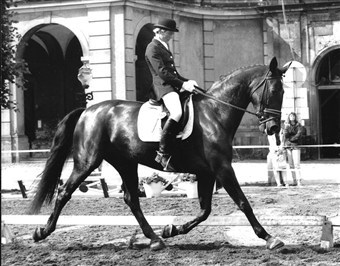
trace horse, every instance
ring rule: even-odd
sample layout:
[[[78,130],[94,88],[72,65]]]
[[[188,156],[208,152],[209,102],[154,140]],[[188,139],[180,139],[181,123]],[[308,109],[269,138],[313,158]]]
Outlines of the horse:
[[[86,108],[77,109],[67,114],[58,125],[47,161],[28,212],[30,214],[37,214],[44,203],[49,204],[55,199],[54,209],[47,222],[46,227],[37,227],[32,235],[35,242],[45,239],[55,230],[58,218],[64,206],[71,198],[72,194],[87,177],[105,160],[117,170],[122,179],[125,202],[130,208],[145,236],[150,239],[150,250],[160,250],[166,247],[162,238],[167,238],[182,234],[186,234],[207,218],[211,212],[213,187],[216,180],[220,183],[247,218],[256,235],[266,241],[266,247],[270,250],[276,249],[285,245],[280,239],[267,233],[257,219],[236,178],[232,165],[232,141],[245,112],[249,112],[259,117],[259,130],[269,135],[280,132],[281,109],[284,91],[281,78],[289,66],[279,67],[275,56],[268,65],[257,65],[241,68],[215,82],[207,91],[193,94],[192,99],[194,107],[194,120],[192,134],[186,139],[177,142],[174,148],[173,162],[178,171],[197,175],[200,211],[194,219],[182,225],[165,225],[161,236],[156,235],[146,219],[141,209],[138,194],[138,163],[161,171],[161,166],[154,161],[158,142],[142,142],[137,135],[137,115],[143,103],[137,101],[115,100],[104,101]],[[67,181],[58,187],[63,166],[69,155],[73,155],[73,169]],[[254,107],[257,113],[246,110],[250,102]]]

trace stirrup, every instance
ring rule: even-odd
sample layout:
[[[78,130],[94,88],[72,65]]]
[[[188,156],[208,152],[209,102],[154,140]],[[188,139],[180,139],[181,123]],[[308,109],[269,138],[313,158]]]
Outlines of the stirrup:
[[[157,155],[155,159],[156,162],[161,164],[163,168],[163,171],[171,172],[175,172],[176,171],[174,167],[171,165],[170,161],[172,156],[171,156],[168,154],[157,151]]]

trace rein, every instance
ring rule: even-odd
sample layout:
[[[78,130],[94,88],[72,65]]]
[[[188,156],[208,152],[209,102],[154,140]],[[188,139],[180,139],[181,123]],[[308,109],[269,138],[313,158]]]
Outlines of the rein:
[[[260,121],[259,123],[262,124],[274,119],[274,117],[270,117],[266,119],[260,120],[260,119],[264,117],[264,114],[270,114],[274,116],[281,116],[281,111],[269,108],[265,108],[263,111],[253,112],[246,109],[221,100],[213,96],[206,93],[202,88],[195,86],[193,87],[197,88],[193,92],[196,93],[220,103],[231,107],[248,113],[257,117]],[[277,77],[267,77],[269,70],[266,74],[266,76],[257,86],[251,93],[251,97],[253,95],[255,91],[259,89],[264,83],[265,86],[264,90],[262,93],[262,98],[263,98],[266,87],[267,83],[265,83],[267,81],[265,80],[274,79]],[[263,99],[261,100],[261,104],[262,106],[262,101]]]
[[[248,110],[237,106],[227,102],[220,100],[213,96],[206,93],[205,93],[203,89],[196,86],[195,85],[196,90],[195,88],[194,93],[196,93],[204,96],[211,99],[215,100],[215,101],[234,108],[251,114],[254,115],[259,118],[261,117],[259,113],[252,112]]]

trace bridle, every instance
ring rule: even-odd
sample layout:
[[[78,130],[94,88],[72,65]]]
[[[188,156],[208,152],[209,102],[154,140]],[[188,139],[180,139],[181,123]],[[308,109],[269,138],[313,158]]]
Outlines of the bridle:
[[[281,81],[281,76],[276,76],[270,77],[269,74],[269,69],[266,74],[264,79],[253,89],[250,95],[251,98],[255,92],[256,91],[264,84],[264,87],[262,92],[259,111],[255,113],[259,120],[260,125],[272,120],[278,117],[281,117],[281,111],[279,110],[269,108],[265,107],[268,106],[268,102],[269,98],[267,97],[268,93],[268,86],[267,81],[269,80],[276,79],[280,79]],[[265,118],[269,116],[269,118]]]
[[[268,102],[268,97],[264,98],[268,93],[268,88],[267,81],[273,79],[281,79],[281,76],[269,77],[268,75],[270,70],[268,70],[264,78],[251,92],[250,97],[261,87],[264,85],[263,91],[261,97],[260,106],[259,111],[255,112],[250,111],[246,109],[218,99],[215,97],[206,93],[204,90],[196,86],[195,87],[194,93],[196,93],[204,96],[205,97],[212,99],[217,102],[248,113],[255,116],[259,119],[259,123],[260,125],[265,123],[278,117],[281,117],[281,111],[275,109],[267,108]],[[265,118],[269,115],[271,115],[271,117],[267,118]],[[264,101],[265,99],[265,103],[263,103]]]

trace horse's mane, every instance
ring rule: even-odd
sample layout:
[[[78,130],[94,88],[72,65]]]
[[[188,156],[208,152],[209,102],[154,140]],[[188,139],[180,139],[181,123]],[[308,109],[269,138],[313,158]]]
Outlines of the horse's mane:
[[[214,82],[210,88],[207,90],[210,90],[217,86],[218,86],[222,83],[226,82],[238,75],[244,71],[249,69],[251,68],[264,66],[259,64],[255,64],[253,65],[245,66],[235,69],[224,75],[221,75],[218,81]]]

